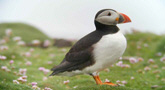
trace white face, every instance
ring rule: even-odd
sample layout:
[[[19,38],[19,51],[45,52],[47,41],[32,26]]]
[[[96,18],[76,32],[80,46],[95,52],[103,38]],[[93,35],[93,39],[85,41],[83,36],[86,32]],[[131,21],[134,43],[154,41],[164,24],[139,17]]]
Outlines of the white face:
[[[118,20],[120,16],[119,13],[116,12],[112,10],[106,10],[104,11],[97,16],[95,20],[103,24],[110,25],[116,25],[118,22],[117,18]]]

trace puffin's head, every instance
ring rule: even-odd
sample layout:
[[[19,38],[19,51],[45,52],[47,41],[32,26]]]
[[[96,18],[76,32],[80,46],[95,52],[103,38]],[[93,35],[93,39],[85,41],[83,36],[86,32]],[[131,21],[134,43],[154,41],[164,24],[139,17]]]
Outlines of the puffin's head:
[[[122,23],[126,23],[131,22],[130,18],[126,15],[122,13],[120,13],[112,9],[104,9],[102,10],[101,10],[97,13],[95,17],[95,21],[101,23],[101,24],[110,25],[114,25]]]

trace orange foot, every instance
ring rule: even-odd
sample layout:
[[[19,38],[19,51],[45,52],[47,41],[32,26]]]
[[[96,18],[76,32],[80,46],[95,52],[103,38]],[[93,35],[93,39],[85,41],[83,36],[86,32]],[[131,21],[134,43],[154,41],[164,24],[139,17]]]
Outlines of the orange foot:
[[[106,85],[115,86],[119,86],[119,85],[109,82],[106,82],[102,83],[102,85]]]
[[[117,86],[119,85],[109,82],[105,82],[103,83],[99,77],[100,76],[93,76],[93,77],[95,80],[97,85],[108,85],[113,86]]]

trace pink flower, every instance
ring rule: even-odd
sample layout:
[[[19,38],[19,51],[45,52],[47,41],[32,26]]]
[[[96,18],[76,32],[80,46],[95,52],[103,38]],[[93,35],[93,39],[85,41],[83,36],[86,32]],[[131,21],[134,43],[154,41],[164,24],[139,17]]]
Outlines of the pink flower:
[[[105,79],[105,82],[111,82],[107,79]]]
[[[6,42],[6,40],[2,39],[1,41],[0,39],[0,44],[5,44]]]
[[[17,36],[12,39],[15,41],[20,41],[21,39],[21,37]]]
[[[27,76],[22,76],[22,79],[27,79]]]
[[[139,63],[139,61],[144,61],[144,59],[143,58],[139,58],[137,59]]]
[[[32,44],[36,46],[40,45],[41,42],[38,40],[34,40],[33,39]]]
[[[162,54],[163,53],[159,52],[155,55],[158,56],[162,56]]]
[[[16,80],[13,80],[13,83],[18,84],[20,83]]]
[[[43,77],[43,81],[46,81],[48,78],[47,77]]]
[[[120,84],[122,82],[119,80],[117,80],[116,83]]]
[[[127,84],[127,82],[125,81],[121,81],[122,84]]]
[[[17,45],[21,46],[25,46],[27,44],[23,41],[18,41]]]
[[[132,57],[130,58],[129,59],[130,63],[132,63],[133,64],[138,62],[137,59],[136,59]]]
[[[132,80],[135,78],[132,76],[131,79]]]
[[[49,72],[51,71],[48,69],[44,69],[44,71],[43,71],[45,75]]]
[[[149,67],[145,67],[144,70],[147,71],[151,70],[151,68]]]
[[[20,82],[24,81],[23,80],[22,76],[21,78],[20,76],[17,80]]]
[[[40,90],[41,89],[37,86],[35,85],[31,87],[33,88],[32,89],[36,90]]]
[[[50,64],[54,63],[51,61],[46,62],[49,64]]]
[[[63,82],[65,84],[67,84],[71,81],[68,80]]]
[[[43,90],[53,90],[51,88],[45,87],[45,89]]]
[[[149,46],[146,42],[144,45],[144,47],[148,47]]]
[[[5,32],[7,36],[11,36],[12,34],[12,29],[6,29]]]
[[[30,48],[30,52],[33,52],[34,50],[34,48]]]
[[[0,54],[0,59],[3,60],[7,59],[7,57],[5,56],[1,56]]]
[[[49,40],[45,40],[43,44],[44,47],[49,47],[50,45],[50,41]]]
[[[13,64],[14,62],[14,60],[10,60],[10,62],[8,63]]]
[[[5,66],[1,66],[1,69],[6,71],[8,68]]]
[[[148,63],[152,64],[156,62],[152,59],[150,59],[149,58]]]
[[[24,75],[26,74],[27,69],[19,69],[19,74]]]
[[[120,62],[116,63],[116,66],[122,66],[123,65],[123,61],[118,61]]]
[[[159,60],[162,62],[164,62],[165,61],[165,57],[163,57]]]
[[[28,61],[24,64],[26,64],[28,66],[32,65],[32,62]]]
[[[36,86],[37,84],[37,82],[32,82],[31,84],[32,86]]]
[[[39,67],[38,70],[43,71],[46,69],[43,67]]]
[[[1,46],[0,49],[1,51],[8,50],[8,46]]]
[[[27,52],[23,54],[27,57],[30,57],[31,55],[31,53],[29,52]]]

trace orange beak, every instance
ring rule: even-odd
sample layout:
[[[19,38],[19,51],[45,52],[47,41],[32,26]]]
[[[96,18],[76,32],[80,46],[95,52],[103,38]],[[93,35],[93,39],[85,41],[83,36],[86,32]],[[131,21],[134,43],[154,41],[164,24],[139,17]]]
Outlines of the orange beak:
[[[126,15],[122,13],[118,13],[120,14],[119,21],[119,23],[126,23],[131,22],[131,19]]]

